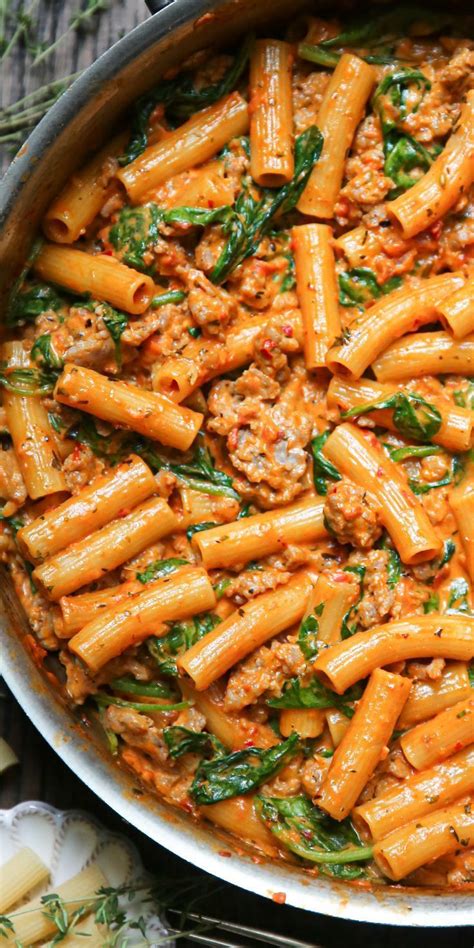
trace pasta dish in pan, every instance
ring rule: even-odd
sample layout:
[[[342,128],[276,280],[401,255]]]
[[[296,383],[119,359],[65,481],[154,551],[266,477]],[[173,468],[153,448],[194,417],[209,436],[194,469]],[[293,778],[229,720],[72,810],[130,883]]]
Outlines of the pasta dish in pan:
[[[474,23],[457,15],[392,6],[346,22],[309,17],[286,33],[248,37],[231,53],[205,49],[140,99],[114,139],[73,176],[45,214],[43,229],[11,298],[1,358],[0,547],[31,627],[25,643],[67,702],[99,721],[113,756],[163,799],[238,835],[267,855],[295,860],[310,871],[356,882],[463,887],[474,884],[474,257]]]

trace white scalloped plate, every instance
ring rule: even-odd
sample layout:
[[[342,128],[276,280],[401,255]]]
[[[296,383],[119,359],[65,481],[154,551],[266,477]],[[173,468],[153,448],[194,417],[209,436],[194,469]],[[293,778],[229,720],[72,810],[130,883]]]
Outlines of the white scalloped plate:
[[[79,810],[61,811],[40,801],[23,802],[10,810],[0,810],[0,863],[6,862],[20,849],[27,846],[37,853],[50,870],[50,884],[39,888],[28,895],[39,895],[47,891],[54,891],[54,886],[71,878],[87,866],[97,863],[106,878],[109,885],[114,887],[148,879],[137,850],[126,837],[108,831],[88,813]],[[158,916],[151,913],[149,905],[138,897],[132,901],[124,900],[122,907],[130,919],[142,916],[146,922],[147,938],[151,947],[158,944],[163,948],[173,948],[175,941],[166,938],[166,929]],[[130,929],[123,933],[130,948],[139,943],[143,946],[143,936],[135,930]]]

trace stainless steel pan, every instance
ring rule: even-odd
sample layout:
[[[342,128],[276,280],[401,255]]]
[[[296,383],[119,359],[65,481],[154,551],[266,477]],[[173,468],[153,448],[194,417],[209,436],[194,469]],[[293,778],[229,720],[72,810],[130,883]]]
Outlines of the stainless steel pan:
[[[139,799],[134,798],[132,778],[119,770],[105,754],[99,739],[88,729],[87,734],[71,710],[62,705],[32,661],[22,642],[27,626],[4,573],[0,573],[0,585],[5,604],[0,626],[4,649],[3,675],[25,712],[62,759],[95,793],[130,823],[179,856],[222,879],[264,896],[285,892],[287,903],[334,917],[398,925],[449,926],[467,924],[472,901],[467,895],[421,892],[386,886],[373,893],[324,879],[314,879],[297,867],[253,862],[250,855],[242,855],[230,838],[223,843],[211,826],[195,826],[185,816],[145,794]],[[42,121],[11,166],[0,187],[0,299],[4,297],[20,271],[45,208],[74,169],[101,144],[130,102],[156,82],[162,73],[198,49],[220,40],[232,43],[244,31],[266,20],[274,25],[279,17],[294,17],[304,4],[299,0],[224,0],[215,4],[209,0],[160,0],[148,6],[159,11],[109,50],[80,77]],[[233,853],[231,858],[221,855],[223,848]]]

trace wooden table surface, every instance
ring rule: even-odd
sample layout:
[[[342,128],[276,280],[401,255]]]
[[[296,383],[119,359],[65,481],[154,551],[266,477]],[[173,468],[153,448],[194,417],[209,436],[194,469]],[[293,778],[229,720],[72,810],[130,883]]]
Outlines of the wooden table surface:
[[[33,726],[3,684],[0,699],[0,732],[16,751],[20,764],[0,778],[0,807],[8,808],[24,800],[41,800],[62,809],[81,808],[91,812],[111,830],[125,833],[135,842],[145,863],[151,871],[178,878],[205,875],[168,852],[125,823],[86,787],[62,762]],[[474,942],[467,928],[448,931],[441,931],[375,926],[335,920],[273,903],[208,877],[210,893],[203,903],[203,911],[247,924],[252,924],[329,948],[382,948],[420,948],[429,943],[430,948],[468,948]],[[28,51],[21,44],[0,65],[0,107],[5,106],[55,78],[61,77],[84,68],[121,36],[148,16],[143,0],[108,0],[106,9],[92,20],[87,31],[72,32],[43,63],[33,69]],[[75,11],[86,8],[87,0],[13,0],[11,6],[15,13],[31,10],[34,40],[51,43],[63,33]],[[11,148],[0,145],[0,173],[5,170],[11,158]],[[187,939],[178,942],[185,947]]]

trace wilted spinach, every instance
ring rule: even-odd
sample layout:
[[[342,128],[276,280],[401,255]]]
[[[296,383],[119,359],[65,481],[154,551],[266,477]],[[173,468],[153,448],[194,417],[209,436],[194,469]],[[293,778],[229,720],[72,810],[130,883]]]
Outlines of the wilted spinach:
[[[180,567],[184,565],[189,565],[187,560],[180,558],[170,558],[163,560],[158,560],[150,564],[142,571],[136,574],[136,579],[145,584],[164,577],[176,571]]]
[[[182,726],[174,725],[163,729],[163,736],[169,751],[169,756],[173,759],[177,759],[187,753],[193,753],[208,757],[224,756],[226,753],[226,749],[222,743],[212,734],[206,731],[200,732],[194,731]]]
[[[285,682],[281,696],[267,701],[269,707],[281,709],[292,709],[311,708],[322,709],[335,707],[348,717],[352,717],[354,712],[349,703],[360,699],[363,688],[358,684],[347,690],[343,695],[339,695],[329,689],[315,677],[311,678],[305,686],[300,679],[295,677]]]
[[[330,480],[338,481],[342,479],[340,474],[331,462],[322,454],[322,450],[330,434],[329,429],[311,440],[311,447],[313,459],[313,478],[316,490],[319,495],[326,495],[328,487],[327,481]]]
[[[388,280],[383,284],[379,284],[374,271],[366,267],[358,267],[339,274],[338,280],[339,284],[339,303],[345,307],[362,306],[373,299],[378,298],[400,287],[402,280],[398,277],[394,277]]]
[[[171,677],[177,677],[178,673],[176,658],[183,653],[209,632],[221,621],[219,617],[211,613],[204,613],[189,620],[174,623],[167,634],[161,638],[153,637],[147,640],[147,649],[157,664],[159,673]]]
[[[264,749],[253,747],[207,761],[203,761],[199,766],[190,789],[190,795],[198,805],[208,805],[250,792],[268,780],[297,752],[299,744],[299,735],[293,734],[285,741],[268,749]]]
[[[387,409],[393,411],[393,422],[396,428],[404,437],[411,438],[424,442],[429,441],[437,434],[441,426],[442,419],[439,410],[432,404],[428,402],[421,396],[414,393],[397,392],[392,395],[359,405],[340,414],[342,418],[347,419],[368,414],[373,411]]]
[[[336,821],[312,804],[308,798],[302,795],[286,798],[257,797],[259,814],[267,826],[280,842],[292,852],[301,858],[321,865],[322,871],[343,879],[354,879],[364,874],[364,870],[360,867],[353,866],[352,863],[367,861],[372,858],[372,847],[363,845],[350,820]]]
[[[32,347],[30,355],[33,360],[41,363],[48,368],[55,369],[62,369],[63,365],[63,360],[57,354],[53,345],[50,333],[46,333],[37,337]]]
[[[305,658],[310,661],[317,656],[319,647],[318,640],[319,626],[318,617],[322,615],[324,608],[324,603],[320,603],[302,622],[299,629],[297,641],[300,648]]]

